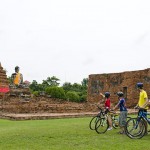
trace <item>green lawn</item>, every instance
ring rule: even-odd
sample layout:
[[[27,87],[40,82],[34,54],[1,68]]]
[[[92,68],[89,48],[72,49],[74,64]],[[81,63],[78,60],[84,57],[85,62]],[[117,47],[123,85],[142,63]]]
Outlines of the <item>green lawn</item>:
[[[118,129],[114,129],[103,134],[97,134],[96,132],[89,129],[89,122],[91,118],[74,118],[72,119],[62,119],[40,120],[18,121],[13,121],[0,119],[0,150],[133,150],[131,149],[138,150],[150,150],[150,146],[149,144],[150,138],[150,134],[145,136],[141,139],[135,140],[130,139],[125,135],[120,135],[116,132],[120,131]]]

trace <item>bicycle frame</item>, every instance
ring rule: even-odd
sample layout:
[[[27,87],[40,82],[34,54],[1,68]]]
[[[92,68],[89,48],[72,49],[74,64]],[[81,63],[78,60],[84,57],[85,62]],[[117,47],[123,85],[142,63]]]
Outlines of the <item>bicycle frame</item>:
[[[144,112],[144,110],[140,110],[137,118],[139,118],[137,120],[139,121],[143,118],[149,125],[150,123],[150,119],[147,118],[147,115],[150,115],[150,113],[148,112]]]
[[[97,117],[101,118],[100,117],[102,116],[100,115],[105,116],[105,113],[103,109],[98,106],[97,106],[100,111],[99,112],[97,115]]]
[[[91,130],[95,130],[95,125],[96,123],[99,119],[104,117],[105,115],[105,113],[102,108],[100,108],[97,104],[97,106],[99,110],[98,114],[94,116],[91,120],[89,124],[89,126]]]
[[[145,110],[140,108],[139,111],[136,122],[134,128],[135,129],[137,129],[139,124],[141,120],[142,119],[149,124],[150,124],[150,121],[147,117],[147,115],[150,115],[150,113],[146,112],[143,111]]]

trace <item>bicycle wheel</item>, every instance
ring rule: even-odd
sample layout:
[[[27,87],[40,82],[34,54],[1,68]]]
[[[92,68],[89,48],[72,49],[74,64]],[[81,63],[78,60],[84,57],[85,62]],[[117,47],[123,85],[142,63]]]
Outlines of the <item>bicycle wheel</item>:
[[[116,115],[112,117],[112,124],[115,129],[119,128],[119,115]],[[128,116],[127,117],[127,121],[132,118]]]
[[[112,125],[116,130],[119,126],[119,117],[120,116],[116,115],[112,117]]]
[[[100,117],[98,116],[94,116],[91,120],[89,124],[89,128],[92,130],[95,130],[95,125],[97,121],[97,119],[98,121]]]
[[[105,117],[101,118],[99,118],[96,123],[95,125],[95,129],[98,134],[101,134],[106,132],[108,128],[108,123]]]
[[[128,116],[127,117],[127,121],[132,118]]]
[[[142,119],[138,121],[137,118],[132,118],[128,120],[125,127],[125,132],[128,137],[133,139],[137,139],[141,138],[145,135],[146,129],[146,127],[144,121]]]

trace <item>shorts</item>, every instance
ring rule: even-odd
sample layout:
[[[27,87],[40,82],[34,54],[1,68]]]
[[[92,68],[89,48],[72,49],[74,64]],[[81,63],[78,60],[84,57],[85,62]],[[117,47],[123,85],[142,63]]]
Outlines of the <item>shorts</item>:
[[[127,111],[120,111],[119,122],[119,126],[124,127],[126,123],[127,119]]]

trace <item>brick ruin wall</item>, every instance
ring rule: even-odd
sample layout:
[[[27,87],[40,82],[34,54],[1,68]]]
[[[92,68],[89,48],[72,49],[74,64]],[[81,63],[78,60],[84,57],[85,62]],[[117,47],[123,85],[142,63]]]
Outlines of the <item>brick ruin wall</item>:
[[[103,93],[107,91],[109,91],[111,94],[111,101],[112,105],[113,105],[117,104],[118,100],[118,98],[116,94],[118,91],[122,91],[124,92],[127,104],[127,107],[132,108],[137,104],[139,97],[139,92],[136,87],[136,83],[138,82],[142,82],[144,85],[144,89],[147,93],[149,98],[150,98],[150,68],[148,68],[148,69],[136,71],[132,71],[119,73],[101,74],[95,74],[89,75],[88,92],[88,102],[92,103],[96,103],[100,101],[102,104],[102,97],[100,96],[100,92]]]
[[[54,113],[58,112],[62,113],[67,112],[81,112],[98,111],[97,107],[94,104],[99,102],[102,98],[99,94],[100,92],[105,93],[103,92],[110,91],[111,93],[111,100],[113,104],[115,104],[119,101],[116,95],[116,92],[122,90],[125,94],[126,92],[125,96],[127,99],[127,105],[128,107],[132,107],[136,105],[138,101],[139,92],[137,91],[136,87],[136,83],[139,82],[143,82],[144,84],[144,88],[147,92],[149,97],[150,97],[150,69],[144,69],[146,70],[133,71],[129,72],[117,73],[105,74],[101,74],[89,75],[88,92],[88,99],[87,103],[82,103],[80,104],[71,102],[67,102],[59,100],[48,98],[41,97],[36,98],[32,98],[29,102],[25,102],[21,100],[18,98],[13,97],[9,97],[4,101],[0,103],[0,109],[2,112],[17,113],[30,113],[45,112]],[[3,68],[0,62],[0,87],[9,87],[9,83],[6,75],[6,71]],[[0,93],[1,97],[2,93]]]

